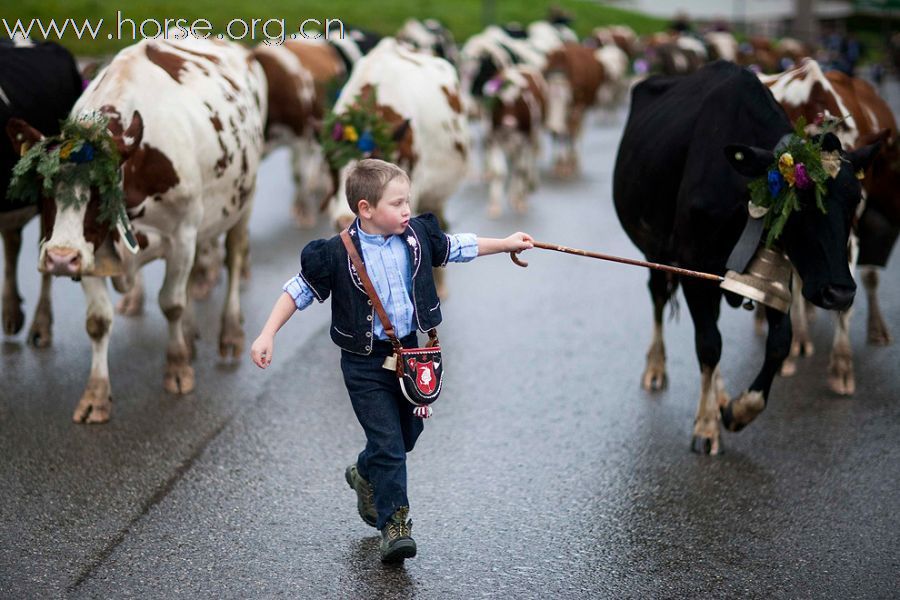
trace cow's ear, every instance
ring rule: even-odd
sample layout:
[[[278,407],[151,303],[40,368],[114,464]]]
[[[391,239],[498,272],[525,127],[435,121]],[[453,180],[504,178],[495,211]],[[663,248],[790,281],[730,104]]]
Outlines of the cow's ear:
[[[861,147],[846,154],[845,158],[852,164],[854,171],[864,171],[871,163],[878,153],[882,146],[882,140],[878,140],[871,144]]]
[[[772,151],[750,146],[738,144],[730,144],[725,147],[725,153],[726,157],[735,170],[747,177],[757,177],[765,174],[774,161],[774,155]]]
[[[410,120],[406,118],[403,122],[396,126],[392,134],[393,141],[398,142],[402,140],[405,136],[410,126]]]
[[[132,117],[129,127],[120,135],[115,136],[114,140],[122,162],[128,159],[141,144],[143,133],[143,123],[141,115],[138,111],[134,111]]]
[[[838,137],[833,132],[826,132],[822,138],[821,148],[823,152],[842,151],[842,145]]]
[[[10,118],[6,124],[6,133],[12,144],[13,149],[18,156],[22,155],[29,147],[38,142],[45,136],[22,119],[16,118]]]

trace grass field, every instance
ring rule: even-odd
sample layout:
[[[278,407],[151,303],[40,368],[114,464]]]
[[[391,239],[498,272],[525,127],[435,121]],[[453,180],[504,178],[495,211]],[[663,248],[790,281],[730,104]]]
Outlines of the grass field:
[[[140,26],[145,19],[157,20],[184,18],[189,23],[201,18],[210,21],[213,33],[225,33],[226,25],[233,19],[241,19],[248,23],[255,18],[260,19],[256,42],[245,38],[244,43],[253,44],[265,40],[261,25],[268,19],[284,19],[286,34],[296,32],[304,19],[339,19],[346,25],[353,25],[385,34],[394,34],[408,17],[440,19],[452,31],[458,42],[483,29],[485,23],[516,21],[526,23],[545,17],[549,3],[514,0],[384,0],[378,2],[365,2],[357,0],[268,0],[257,2],[242,0],[138,0],[122,0],[118,3],[94,0],[8,0],[0,11],[0,36],[5,37],[18,18],[26,25],[39,17],[45,26],[52,17],[61,28],[65,19],[74,19],[80,29],[85,19],[91,19],[92,29],[98,32],[95,39],[77,38],[69,25],[61,42],[78,55],[93,55],[109,53],[133,43],[130,24],[123,27],[124,40],[117,36],[117,11]],[[665,21],[608,6],[592,0],[554,0],[554,4],[570,12],[574,16],[573,26],[582,37],[595,26],[611,24],[627,24],[641,34],[661,30]],[[267,30],[270,36],[277,37],[281,26],[272,22]],[[155,35],[156,25],[147,22],[145,32],[149,36]],[[42,39],[36,27],[31,31],[34,39]],[[235,23],[234,32],[239,33],[243,28]],[[97,30],[101,18],[102,26]]]

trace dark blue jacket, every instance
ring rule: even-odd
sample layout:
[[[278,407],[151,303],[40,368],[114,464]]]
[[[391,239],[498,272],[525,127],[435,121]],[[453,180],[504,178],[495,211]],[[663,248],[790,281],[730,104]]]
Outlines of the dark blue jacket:
[[[331,295],[332,316],[331,338],[339,347],[353,353],[365,355],[371,354],[374,334],[374,310],[340,237],[336,235],[328,240],[314,240],[304,247],[301,253],[301,270],[299,275],[309,287],[318,301],[323,302]],[[412,276],[411,291],[416,327],[424,333],[440,324],[442,319],[439,300],[433,278],[432,267],[445,267],[449,256],[450,240],[440,228],[437,218],[429,212],[411,219],[403,236],[409,253]],[[361,258],[363,254],[357,233],[359,218],[348,229]]]

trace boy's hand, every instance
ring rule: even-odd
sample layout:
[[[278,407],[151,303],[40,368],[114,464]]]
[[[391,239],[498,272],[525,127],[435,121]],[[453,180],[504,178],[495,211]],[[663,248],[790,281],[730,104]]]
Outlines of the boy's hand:
[[[534,240],[529,234],[521,232],[517,232],[504,239],[504,242],[506,246],[505,252],[520,252],[528,249],[532,249]]]
[[[274,341],[274,337],[266,334],[261,334],[252,344],[250,352],[252,361],[259,367],[264,369],[271,364],[273,356]]]

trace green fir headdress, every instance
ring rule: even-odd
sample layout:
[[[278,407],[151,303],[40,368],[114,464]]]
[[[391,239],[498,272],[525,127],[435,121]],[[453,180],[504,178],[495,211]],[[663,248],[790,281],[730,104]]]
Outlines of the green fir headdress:
[[[89,190],[92,186],[98,189],[100,197],[99,220],[108,224],[111,229],[119,219],[125,215],[124,193],[121,182],[120,156],[112,136],[107,129],[108,117],[101,114],[93,114],[87,117],[62,121],[59,135],[43,139],[29,147],[23,146],[22,156],[12,170],[12,176],[7,193],[7,199],[11,202],[24,205],[36,205],[42,196],[52,196],[63,207],[76,207],[86,202],[90,198],[76,195],[76,189]]]
[[[330,112],[325,118],[320,139],[325,157],[333,170],[338,171],[350,161],[376,156],[391,161],[395,148],[391,126],[376,112],[376,94],[373,92],[365,97],[358,95],[350,105],[341,113]]]
[[[826,133],[832,130],[839,121],[831,121],[826,124],[822,133],[814,140],[805,132],[806,120],[801,116],[795,124],[794,132],[776,147],[774,163],[764,176],[760,176],[748,184],[751,199],[749,209],[753,218],[765,218],[764,228],[767,232],[766,247],[771,247],[781,234],[791,214],[801,209],[798,194],[799,190],[813,190],[817,208],[825,214],[826,210],[823,200],[826,193],[826,182],[829,177],[834,178],[840,172],[840,151],[822,151],[822,141]]]

